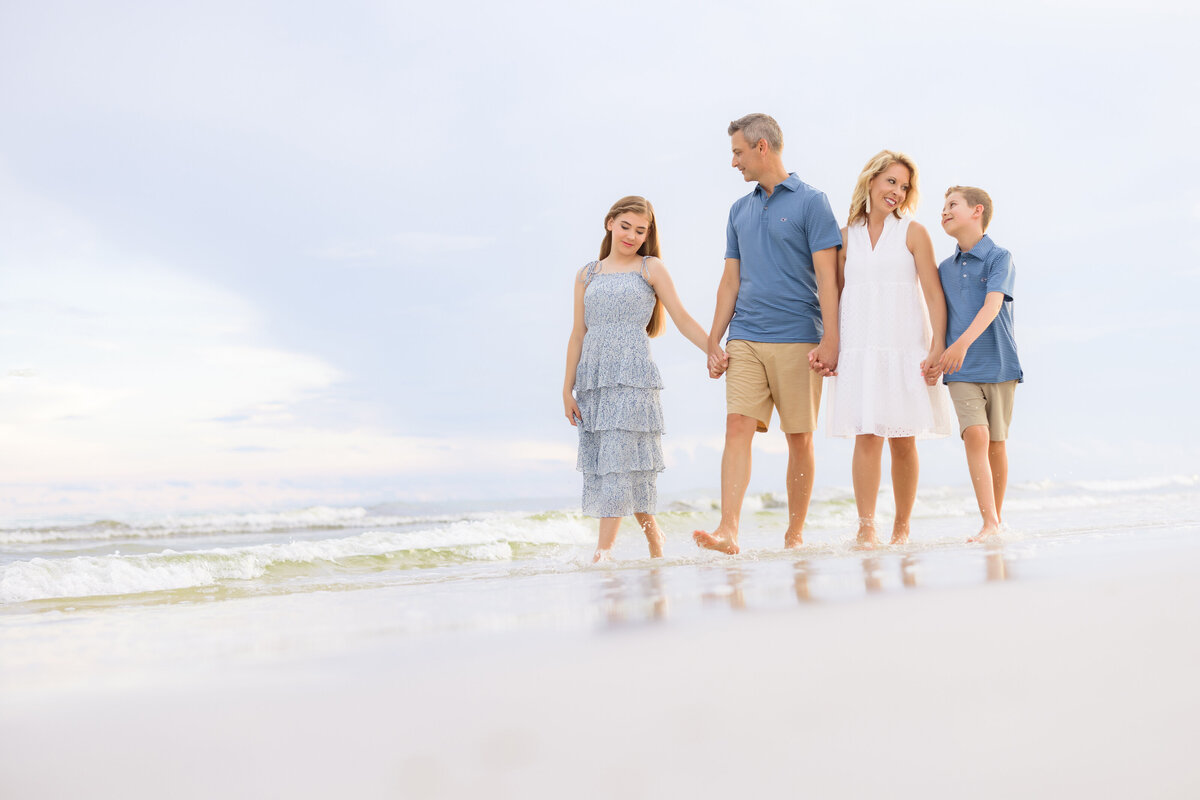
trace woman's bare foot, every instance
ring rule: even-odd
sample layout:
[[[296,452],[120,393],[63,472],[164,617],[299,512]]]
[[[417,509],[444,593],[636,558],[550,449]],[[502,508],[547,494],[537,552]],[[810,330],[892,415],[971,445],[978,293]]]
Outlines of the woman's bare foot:
[[[910,530],[909,522],[902,523],[898,521],[894,523],[892,536],[890,541],[890,545],[903,545],[908,543]]]
[[[874,550],[878,545],[874,520],[868,519],[860,519],[856,540],[855,549],[860,550]]]
[[[737,555],[740,551],[736,539],[736,535],[720,526],[712,534],[699,530],[694,531],[693,538],[697,545],[703,548],[713,550],[731,555]]]
[[[983,541],[999,535],[1000,533],[1000,527],[998,523],[985,521],[980,531],[974,536],[966,540],[970,543]]]

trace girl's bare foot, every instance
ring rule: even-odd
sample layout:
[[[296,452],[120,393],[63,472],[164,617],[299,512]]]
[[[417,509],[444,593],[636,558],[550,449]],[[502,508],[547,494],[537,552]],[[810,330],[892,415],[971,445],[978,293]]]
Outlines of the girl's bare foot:
[[[903,545],[908,543],[910,528],[908,523],[894,522],[892,537],[890,543],[892,545]]]
[[[860,550],[875,550],[878,544],[876,535],[875,522],[871,519],[860,519],[856,540],[855,549]]]
[[[663,557],[664,551],[665,535],[656,525],[653,530],[647,530],[646,534],[651,558],[659,558]]]
[[[593,558],[592,563],[597,563],[610,560],[611,555],[611,551],[598,548],[595,552]]]

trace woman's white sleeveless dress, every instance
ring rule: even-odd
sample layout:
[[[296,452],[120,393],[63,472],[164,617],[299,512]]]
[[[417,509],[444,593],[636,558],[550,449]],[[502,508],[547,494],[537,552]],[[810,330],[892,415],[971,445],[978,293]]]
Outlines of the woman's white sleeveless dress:
[[[919,366],[928,353],[932,332],[912,253],[905,244],[911,219],[888,216],[876,246],[872,248],[865,221],[848,227],[844,288],[839,303],[840,347],[837,376],[827,380],[827,435],[835,437],[850,437],[866,434],[888,437],[935,438],[949,435],[954,429],[954,416],[947,388],[940,381],[933,387],[926,385]]]

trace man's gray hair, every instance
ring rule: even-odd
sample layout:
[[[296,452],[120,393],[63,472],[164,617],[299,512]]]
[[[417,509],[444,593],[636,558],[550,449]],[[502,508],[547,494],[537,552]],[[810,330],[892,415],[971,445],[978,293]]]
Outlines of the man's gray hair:
[[[765,139],[772,151],[779,153],[783,150],[783,137],[781,129],[775,119],[768,115],[760,113],[752,113],[744,116],[730,123],[727,135],[732,136],[736,131],[741,131],[744,137],[751,146],[756,146],[759,139]]]

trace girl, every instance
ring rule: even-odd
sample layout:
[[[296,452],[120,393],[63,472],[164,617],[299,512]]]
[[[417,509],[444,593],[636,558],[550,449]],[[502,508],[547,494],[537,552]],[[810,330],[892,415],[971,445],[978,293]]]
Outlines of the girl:
[[[647,537],[651,557],[662,557],[664,536],[653,515],[657,504],[656,476],[664,467],[660,441],[663,425],[658,393],[662,386],[659,372],[651,357],[648,338],[659,335],[665,328],[664,307],[684,336],[706,354],[708,334],[684,309],[666,267],[659,258],[658,235],[652,205],[642,197],[629,196],[614,203],[605,218],[599,261],[591,262],[576,274],[574,297],[574,323],[568,345],[563,393],[565,417],[580,430],[577,468],[584,473],[583,513],[600,518],[599,539],[593,562],[607,559],[623,516],[634,515]]]
[[[884,439],[890,447],[895,513],[891,544],[904,544],[908,540],[910,519],[915,500],[919,469],[915,438],[947,436],[954,426],[946,387],[937,384],[939,358],[945,348],[946,305],[927,229],[902,213],[915,209],[918,199],[917,168],[909,156],[884,149],[866,164],[855,185],[838,265],[840,349],[836,377],[830,383],[828,435],[855,438],[852,473],[859,523],[856,543],[867,550],[876,547],[875,508],[881,477],[881,458]]]

